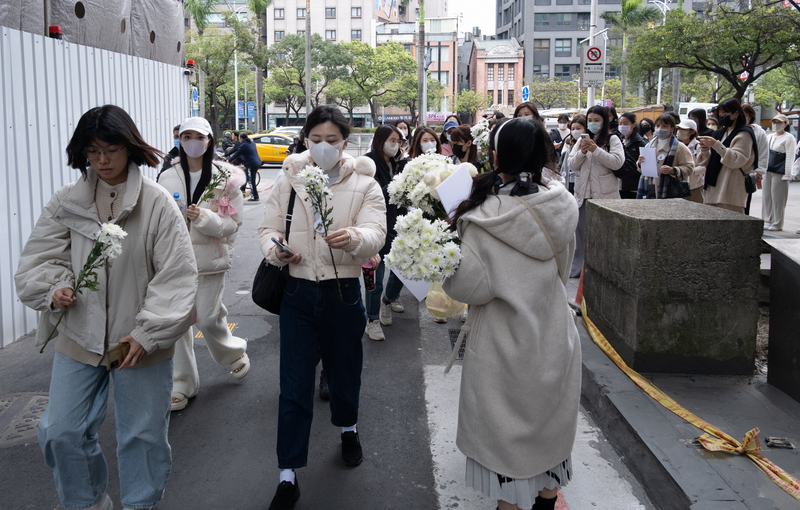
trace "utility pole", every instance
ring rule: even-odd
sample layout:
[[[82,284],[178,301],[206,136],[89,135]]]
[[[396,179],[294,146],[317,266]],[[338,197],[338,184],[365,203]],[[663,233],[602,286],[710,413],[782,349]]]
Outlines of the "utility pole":
[[[598,13],[598,0],[591,0],[590,19],[590,26],[589,45],[594,47],[597,29]],[[587,94],[587,109],[592,107],[594,105],[595,91],[595,87],[588,87]]]
[[[306,115],[307,120],[311,112],[311,39],[312,35],[311,30],[311,14],[310,10],[311,4],[310,0],[306,0],[306,19],[305,23],[306,27],[305,36],[306,40],[305,51],[305,87],[306,101],[305,103]]]
[[[424,0],[420,0],[419,5],[419,16],[418,21],[419,25],[418,46],[418,95],[420,107],[420,113],[418,117],[418,126],[425,126],[427,117],[427,103],[425,95],[426,74],[425,63],[425,29],[424,6]]]
[[[678,68],[673,68],[673,76],[672,81],[673,85],[672,102],[673,107],[677,109],[676,105],[678,104],[680,97],[681,75],[681,70]],[[678,0],[678,9],[683,11],[683,0]]]

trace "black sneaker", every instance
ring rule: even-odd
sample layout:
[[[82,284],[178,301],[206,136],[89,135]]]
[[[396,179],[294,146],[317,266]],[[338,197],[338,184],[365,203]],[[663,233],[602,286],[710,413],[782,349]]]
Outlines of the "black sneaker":
[[[360,465],[363,460],[363,456],[362,449],[357,431],[355,432],[349,431],[341,434],[342,446],[342,458],[346,467],[355,467]]]
[[[319,396],[321,400],[328,401],[329,399],[329,392],[327,380],[325,374],[324,369],[320,372],[319,392]]]
[[[269,507],[269,510],[293,510],[295,504],[300,496],[300,491],[297,477],[295,477],[295,483],[284,481],[280,483],[272,500]]]

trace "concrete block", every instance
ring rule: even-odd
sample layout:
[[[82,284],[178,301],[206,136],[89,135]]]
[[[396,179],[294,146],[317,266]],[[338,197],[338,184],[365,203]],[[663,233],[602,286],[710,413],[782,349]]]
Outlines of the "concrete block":
[[[591,200],[587,205],[584,295],[588,302],[590,316],[628,365],[640,372],[731,374],[751,374],[754,367],[757,327],[761,237],[763,224],[761,220],[680,199],[661,200]]]
[[[770,286],[770,315],[769,326],[768,382],[800,402],[800,334],[800,308],[797,301],[800,296],[800,240],[795,239],[769,240],[772,248]]]

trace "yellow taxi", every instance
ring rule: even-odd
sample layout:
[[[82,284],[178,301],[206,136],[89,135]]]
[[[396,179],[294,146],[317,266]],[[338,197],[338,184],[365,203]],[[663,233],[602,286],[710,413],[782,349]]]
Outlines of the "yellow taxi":
[[[293,140],[291,136],[282,134],[254,134],[249,136],[252,141],[256,144],[257,152],[263,163],[282,163],[288,155],[288,149]]]

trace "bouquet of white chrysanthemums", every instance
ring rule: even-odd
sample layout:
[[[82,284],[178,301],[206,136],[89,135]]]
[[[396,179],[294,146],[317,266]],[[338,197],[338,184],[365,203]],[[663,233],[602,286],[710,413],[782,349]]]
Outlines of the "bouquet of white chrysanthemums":
[[[483,119],[471,128],[471,134],[473,138],[473,142],[479,149],[479,151],[475,162],[480,172],[485,172],[490,170],[489,160],[488,162],[490,127],[487,119]]]
[[[453,275],[458,266],[462,256],[460,249],[457,243],[457,234],[449,229],[449,224],[442,220],[429,220],[424,217],[422,210],[416,209],[404,216],[398,217],[395,228],[398,235],[393,242],[390,253],[386,257],[386,264],[406,278],[431,282],[436,282]]]

